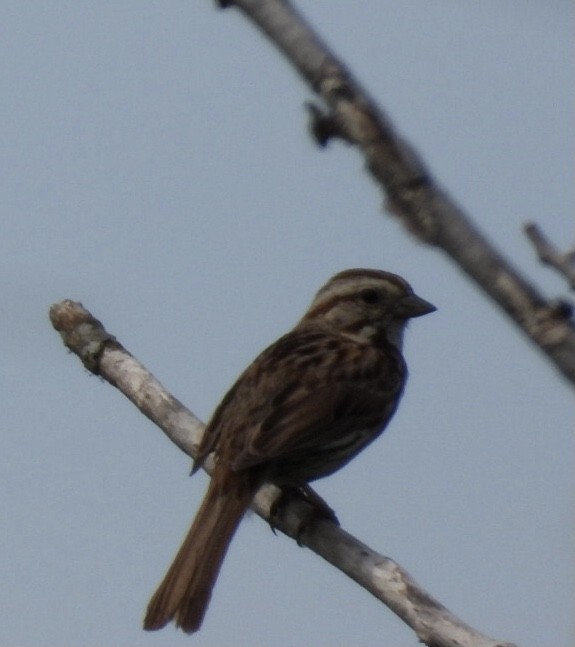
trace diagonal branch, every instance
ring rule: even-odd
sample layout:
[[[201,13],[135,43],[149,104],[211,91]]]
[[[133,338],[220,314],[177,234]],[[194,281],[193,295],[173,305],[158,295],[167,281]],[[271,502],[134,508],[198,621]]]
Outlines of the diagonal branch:
[[[320,144],[324,145],[330,138],[339,137],[356,146],[364,157],[367,168],[384,193],[388,209],[420,240],[445,252],[517,325],[530,340],[541,349],[567,379],[575,384],[575,328],[565,309],[557,308],[555,300],[548,300],[502,255],[472,223],[464,212],[436,182],[413,147],[397,134],[389,118],[353,77],[351,73],[286,0],[236,0],[220,3],[224,6],[234,5],[256,24],[285,56],[327,107],[328,113],[324,115],[318,107],[313,109],[312,131]]]
[[[309,519],[310,507],[304,500],[294,499],[285,506],[280,519],[273,517],[274,527],[306,546],[354,580],[387,606],[415,631],[420,641],[431,647],[514,647],[510,644],[488,638],[462,622],[419,586],[407,572],[392,560],[376,552],[332,522],[319,520],[306,528],[302,535],[299,531],[303,522]],[[100,376],[118,389],[145,415],[163,430],[176,445],[192,458],[195,454],[205,426],[182,403],[171,395],[80,303],[67,300],[50,307],[50,319],[55,329],[61,334],[64,344],[79,357],[87,369]],[[252,506],[259,516],[270,523],[270,511],[280,492],[275,485],[267,485],[258,492]],[[208,460],[207,471],[212,471]]]

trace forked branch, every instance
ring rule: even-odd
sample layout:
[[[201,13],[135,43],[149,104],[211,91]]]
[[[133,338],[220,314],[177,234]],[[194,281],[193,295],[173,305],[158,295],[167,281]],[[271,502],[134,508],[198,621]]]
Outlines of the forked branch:
[[[557,307],[555,299],[547,299],[502,255],[472,223],[464,212],[435,180],[413,147],[399,136],[389,118],[361,86],[344,65],[286,0],[226,0],[221,6],[236,6],[273,42],[322,101],[324,108],[312,107],[312,131],[318,143],[325,145],[331,138],[340,138],[354,145],[364,157],[367,168],[384,193],[388,210],[402,221],[407,229],[421,240],[444,251],[517,325],[529,339],[541,349],[565,377],[575,384],[575,327],[566,310]]]
[[[282,506],[281,518],[274,516],[274,527],[306,546],[354,580],[387,606],[415,631],[420,641],[431,647],[514,647],[509,643],[500,642],[482,635],[461,621],[419,586],[407,572],[392,560],[374,551],[332,522],[320,520],[308,526],[303,534],[299,532],[302,522],[309,519],[310,510],[306,501],[295,499]],[[145,415],[164,431],[169,438],[189,456],[194,457],[205,425],[181,403],[171,395],[104,327],[96,318],[79,303],[67,300],[52,306],[50,313],[51,323],[60,334],[66,347],[78,356],[89,371],[100,376],[118,389]],[[257,514],[269,523],[271,509],[279,494],[277,486],[269,485],[260,489],[252,505]],[[206,467],[209,473],[212,464],[208,461]]]
[[[554,246],[543,232],[540,227],[533,223],[529,223],[525,225],[525,232],[533,245],[540,261],[544,264],[553,268],[561,274],[568,282],[572,290],[575,290],[575,248],[562,253],[555,245]]]

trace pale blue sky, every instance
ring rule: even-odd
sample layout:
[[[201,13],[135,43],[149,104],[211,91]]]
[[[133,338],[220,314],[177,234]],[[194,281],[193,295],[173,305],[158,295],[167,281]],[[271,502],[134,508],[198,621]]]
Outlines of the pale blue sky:
[[[236,376],[262,348],[295,323],[319,286],[334,272],[357,265],[400,272],[439,312],[411,323],[405,349],[412,376],[401,408],[384,437],[339,474],[316,484],[349,532],[402,564],[428,590],[465,621],[488,634],[529,647],[572,646],[574,455],[572,391],[553,368],[445,257],[413,241],[380,208],[381,198],[353,149],[337,143],[319,151],[306,135],[304,103],[311,95],[287,65],[236,11],[217,12],[213,2],[77,1],[72,3],[4,1],[0,61],[4,90],[0,110],[3,142],[1,267],[2,287],[0,484],[2,528],[0,536],[0,644],[33,647],[166,645],[300,647],[414,645],[417,639],[393,614],[324,562],[251,517],[243,523],[227,559],[202,631],[193,639],[170,628],[149,635],[140,629],[144,607],[172,558],[203,494],[206,476],[188,479],[189,461],[113,388],[86,373],[75,357],[67,354],[47,319],[48,305],[65,297],[81,300],[174,394],[205,420]],[[560,245],[573,241],[573,3],[487,0],[480,3],[412,0],[319,1],[299,5],[421,152],[437,178],[516,265],[550,297],[566,294],[562,280],[538,264],[520,229],[526,220],[537,220]]]

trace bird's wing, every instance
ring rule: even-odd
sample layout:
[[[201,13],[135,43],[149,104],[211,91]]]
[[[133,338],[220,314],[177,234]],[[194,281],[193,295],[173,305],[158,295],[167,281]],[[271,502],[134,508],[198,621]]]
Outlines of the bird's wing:
[[[400,356],[396,359],[371,347],[360,345],[345,337],[312,329],[296,330],[281,338],[261,354],[245,371],[226,395],[214,413],[201,443],[198,464],[214,449],[229,460],[233,468],[237,470],[288,456],[295,460],[329,444],[337,444],[352,426],[359,429],[383,427],[393,412],[401,389],[403,365]],[[360,370],[354,372],[349,369],[352,365],[361,361]],[[391,393],[386,389],[386,384],[393,384],[395,392]],[[376,378],[366,378],[367,372],[373,371]]]

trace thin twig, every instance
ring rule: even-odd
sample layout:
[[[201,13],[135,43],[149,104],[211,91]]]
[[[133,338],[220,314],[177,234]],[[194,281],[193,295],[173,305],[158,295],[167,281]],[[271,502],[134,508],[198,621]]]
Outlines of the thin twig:
[[[540,261],[558,271],[568,282],[572,290],[575,290],[575,249],[562,253],[555,247],[543,232],[539,226],[534,223],[527,223],[524,228],[526,234],[533,245]]]
[[[511,644],[493,640],[474,630],[456,617],[418,585],[410,575],[394,561],[376,552],[332,522],[319,520],[307,526],[304,534],[300,532],[303,521],[310,521],[310,507],[304,500],[292,499],[283,507],[281,517],[273,517],[274,527],[312,550],[358,583],[386,605],[415,631],[420,641],[431,647],[515,647]],[[152,374],[117,341],[92,314],[79,303],[67,300],[50,307],[50,318],[54,327],[60,334],[65,345],[80,358],[86,368],[104,379],[121,391],[145,415],[164,431],[169,438],[189,456],[194,457],[204,428],[203,423],[165,389]],[[279,489],[273,485],[267,485],[258,492],[252,506],[259,516],[270,523],[270,511],[279,494]],[[211,465],[208,461],[207,471],[211,473]]]

